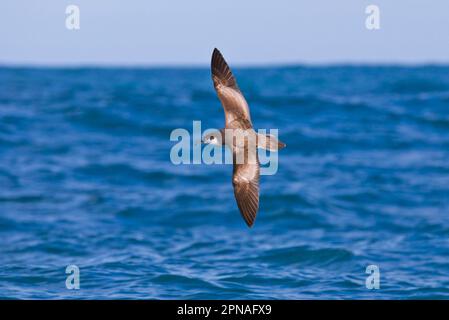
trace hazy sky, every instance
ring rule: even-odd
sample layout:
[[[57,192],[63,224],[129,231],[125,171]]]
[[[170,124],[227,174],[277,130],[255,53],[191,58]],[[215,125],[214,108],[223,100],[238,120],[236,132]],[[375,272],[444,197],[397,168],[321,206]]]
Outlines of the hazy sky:
[[[101,64],[134,65],[208,64],[212,49],[217,46],[233,64],[326,63],[357,63],[362,62],[379,63],[449,63],[449,0],[254,0],[128,0],[0,0],[0,64]],[[365,26],[365,7],[371,3],[380,7],[380,30],[367,30]],[[65,10],[70,3],[80,7],[80,30],[70,32],[65,25],[66,16]]]

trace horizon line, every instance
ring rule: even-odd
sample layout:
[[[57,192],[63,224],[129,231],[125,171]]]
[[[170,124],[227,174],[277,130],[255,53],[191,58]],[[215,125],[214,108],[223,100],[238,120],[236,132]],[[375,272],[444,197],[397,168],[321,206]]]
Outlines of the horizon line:
[[[58,63],[20,62],[6,62],[0,61],[0,68],[5,68],[18,69],[22,68],[39,69],[92,69],[94,68],[101,69],[173,69],[177,68],[184,69],[199,69],[210,68],[210,64],[202,63],[125,63],[121,62],[117,63],[86,62],[81,63],[73,62]],[[300,67],[309,68],[332,67],[449,67],[449,61],[422,61],[418,62],[402,61],[345,61],[323,62],[304,62],[284,62],[262,63],[234,63],[232,68],[247,69],[272,68],[283,68]]]

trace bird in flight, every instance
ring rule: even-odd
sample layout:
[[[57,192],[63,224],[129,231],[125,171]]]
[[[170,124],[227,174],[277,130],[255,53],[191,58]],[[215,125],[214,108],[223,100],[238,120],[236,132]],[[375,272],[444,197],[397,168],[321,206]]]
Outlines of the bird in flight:
[[[219,99],[224,109],[225,117],[225,128],[216,132],[212,132],[204,136],[202,140],[205,144],[221,145],[226,145],[232,150],[233,158],[233,176],[232,181],[234,189],[234,193],[239,210],[248,227],[252,227],[254,223],[259,207],[259,187],[260,165],[257,153],[257,148],[267,149],[271,151],[276,151],[285,147],[287,145],[277,140],[276,136],[256,133],[252,125],[250,114],[249,107],[228,65],[219,50],[215,48],[212,55],[211,64],[212,80]]]

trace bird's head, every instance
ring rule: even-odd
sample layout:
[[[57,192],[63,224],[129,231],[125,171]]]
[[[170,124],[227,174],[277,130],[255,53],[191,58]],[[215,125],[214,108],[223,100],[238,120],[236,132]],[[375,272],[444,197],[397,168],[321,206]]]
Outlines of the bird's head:
[[[217,146],[222,145],[222,136],[220,131],[213,131],[215,132],[211,132],[204,135],[202,139],[202,143],[206,144],[219,145]]]

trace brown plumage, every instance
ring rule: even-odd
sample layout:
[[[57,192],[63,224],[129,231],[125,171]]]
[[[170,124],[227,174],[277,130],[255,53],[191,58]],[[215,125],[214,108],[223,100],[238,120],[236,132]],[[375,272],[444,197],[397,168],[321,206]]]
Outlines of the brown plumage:
[[[214,49],[211,62],[212,77],[215,89],[222,104],[225,112],[226,128],[232,128],[241,125],[243,130],[252,128],[249,109],[248,105],[243,95],[237,85],[237,82],[230,69],[219,50]],[[233,123],[235,121],[238,123]]]
[[[259,188],[260,166],[257,153],[257,147],[268,149],[272,151],[276,151],[285,147],[285,144],[277,140],[275,136],[258,134],[254,130],[252,124],[248,105],[243,95],[238,86],[235,78],[219,50],[214,49],[211,62],[212,79],[218,96],[224,109],[225,115],[225,129],[230,129],[233,134],[231,139],[228,142],[223,135],[224,129],[220,130],[222,137],[220,144],[225,144],[229,146],[233,153],[233,177],[232,179],[236,201],[242,216],[249,227],[253,226],[259,207]],[[237,136],[242,133],[247,136],[239,142]]]
[[[234,154],[233,175],[233,179],[234,193],[239,210],[247,225],[251,227],[254,223],[259,207],[259,164],[256,148],[249,148],[247,143],[243,146],[239,146],[234,143],[229,143]],[[246,131],[250,134],[255,134],[252,126],[249,109],[248,105],[243,95],[238,87],[236,80],[226,62],[220,52],[216,49],[214,49],[211,63],[212,77],[215,89],[222,104],[225,112],[225,129],[240,129]],[[239,155],[243,157],[244,161],[240,164],[236,163],[236,159]]]

